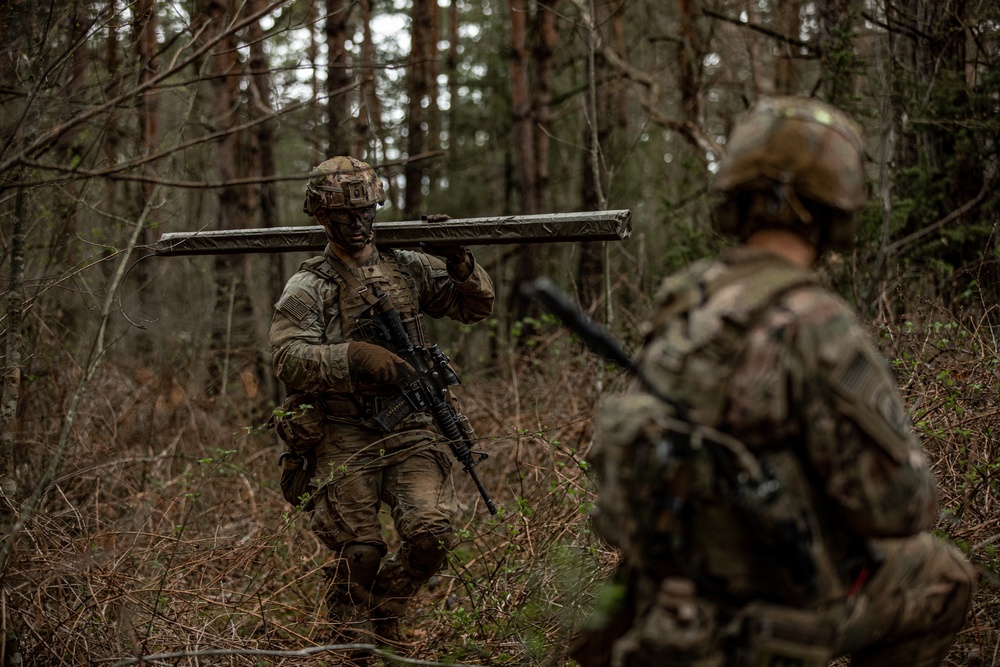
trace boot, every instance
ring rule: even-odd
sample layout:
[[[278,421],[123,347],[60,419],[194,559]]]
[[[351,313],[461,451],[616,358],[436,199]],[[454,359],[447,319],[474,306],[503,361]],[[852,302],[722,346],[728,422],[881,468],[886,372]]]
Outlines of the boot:
[[[371,594],[370,588],[378,568],[382,553],[375,547],[362,544],[345,547],[335,565],[323,568],[328,582],[325,598],[330,626],[329,642],[333,644],[374,644],[375,638],[370,617]],[[345,664],[358,665],[370,665],[370,652],[366,650],[352,650],[345,654],[351,660]]]
[[[329,633],[325,639],[326,644],[375,644],[375,636],[369,614],[368,604],[358,605],[351,600],[343,585],[330,584],[326,596],[326,604],[329,623]],[[370,651],[363,649],[351,649],[336,653],[344,660],[333,664],[346,666],[367,667],[373,664]]]
[[[371,617],[374,633],[379,641],[397,647],[402,646],[405,642],[405,636],[401,626],[401,621],[406,615],[410,600],[429,577],[411,569],[398,552],[386,559],[372,587],[372,606]]]
[[[345,644],[362,643],[372,643],[373,638],[372,625],[367,604],[355,604],[343,589],[341,585],[331,584],[326,595],[327,614],[331,629],[329,639],[331,643]]]

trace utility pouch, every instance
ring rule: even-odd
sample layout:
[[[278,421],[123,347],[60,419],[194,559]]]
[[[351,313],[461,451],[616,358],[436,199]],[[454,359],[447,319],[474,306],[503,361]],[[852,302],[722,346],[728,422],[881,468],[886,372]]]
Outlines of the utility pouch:
[[[301,454],[310,450],[322,440],[323,434],[323,423],[325,418],[322,399],[314,394],[297,393],[288,396],[280,408],[276,409],[271,419],[278,434],[292,452]]]
[[[280,456],[278,462],[281,469],[280,487],[283,497],[294,507],[307,510],[311,508],[311,497],[317,488],[310,482],[315,471],[316,463],[314,450],[310,450],[302,454],[286,451]]]
[[[791,607],[755,602],[741,609],[734,620],[738,632],[739,658],[735,664],[741,667],[827,667],[832,658],[832,648],[835,638],[835,630],[832,623],[820,613]]]
[[[711,602],[698,596],[694,582],[686,578],[668,577],[660,582],[653,604],[625,635],[613,643],[611,667],[637,667],[647,665],[662,664],[665,657],[669,656],[669,664],[686,667],[724,667],[726,655],[718,643],[718,608]]]
[[[287,397],[282,406],[274,411],[268,425],[273,426],[281,439],[289,449],[279,457],[278,463],[281,468],[281,475],[279,485],[283,496],[293,507],[307,509],[311,507],[311,495],[316,490],[311,481],[316,469],[316,458],[315,447],[323,439],[325,415],[322,399],[314,394],[296,393]]]

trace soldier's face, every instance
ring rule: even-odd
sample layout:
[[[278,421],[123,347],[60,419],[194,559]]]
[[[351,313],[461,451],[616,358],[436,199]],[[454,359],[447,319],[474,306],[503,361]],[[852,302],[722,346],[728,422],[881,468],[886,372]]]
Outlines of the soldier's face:
[[[356,252],[362,249],[372,240],[372,230],[377,206],[373,205],[368,207],[353,209],[324,209],[317,212],[316,217],[327,230],[329,238],[333,243],[350,252]]]

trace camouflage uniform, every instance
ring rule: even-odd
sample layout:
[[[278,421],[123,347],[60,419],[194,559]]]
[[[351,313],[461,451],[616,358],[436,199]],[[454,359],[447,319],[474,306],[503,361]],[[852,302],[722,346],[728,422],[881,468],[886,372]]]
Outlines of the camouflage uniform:
[[[959,551],[928,534],[938,511],[934,481],[889,369],[846,304],[822,286],[816,275],[771,252],[740,245],[664,280],[637,364],[652,386],[637,385],[628,395],[609,400],[598,416],[598,532],[623,551],[625,562],[614,583],[619,607],[588,630],[574,653],[582,665],[826,665],[833,656],[851,654],[853,665],[939,665],[964,622],[973,591],[974,572]],[[669,397],[673,408],[655,397]]]
[[[306,508],[310,513],[312,531],[340,558],[326,571],[330,581],[326,601],[332,620],[343,630],[340,639],[370,641],[370,618],[381,639],[398,640],[398,622],[409,597],[440,568],[453,541],[452,522],[457,510],[449,450],[429,416],[415,413],[391,432],[383,431],[371,418],[393,394],[392,387],[368,388],[355,386],[349,362],[349,346],[363,337],[354,318],[368,305],[327,261],[326,255],[307,260],[287,284],[277,304],[270,331],[274,370],[290,395],[276,426],[292,453],[309,455],[313,471]],[[453,277],[443,260],[417,251],[375,251],[362,267],[348,269],[360,283],[377,294],[388,294],[413,342],[424,345],[421,313],[472,323],[490,315],[495,294],[488,274],[477,263],[463,281]],[[382,562],[388,550],[378,516],[382,501],[387,504],[402,544],[400,551]]]

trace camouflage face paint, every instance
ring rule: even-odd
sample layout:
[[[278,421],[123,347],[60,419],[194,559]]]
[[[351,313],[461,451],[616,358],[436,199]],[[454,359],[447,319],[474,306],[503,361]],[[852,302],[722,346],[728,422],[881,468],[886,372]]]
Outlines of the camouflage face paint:
[[[372,229],[376,213],[375,205],[357,209],[324,209],[317,212],[317,219],[325,228],[331,242],[349,252],[355,252],[362,249],[372,241]]]

